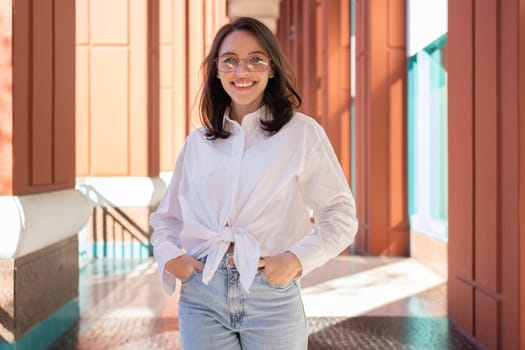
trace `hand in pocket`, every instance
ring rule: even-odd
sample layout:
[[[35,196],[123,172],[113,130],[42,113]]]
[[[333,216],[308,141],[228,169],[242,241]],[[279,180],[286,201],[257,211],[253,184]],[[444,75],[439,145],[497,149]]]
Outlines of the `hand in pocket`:
[[[165,268],[166,271],[175,277],[181,280],[185,280],[190,277],[194,270],[202,271],[205,265],[191,256],[186,254],[170,260],[166,263]]]

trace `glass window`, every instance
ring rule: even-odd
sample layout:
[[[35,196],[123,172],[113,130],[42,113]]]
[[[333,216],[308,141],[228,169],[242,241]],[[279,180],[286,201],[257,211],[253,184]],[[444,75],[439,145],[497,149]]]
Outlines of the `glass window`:
[[[445,239],[448,237],[448,169],[447,108],[446,34],[409,58],[408,97],[408,152],[409,212],[411,229]]]

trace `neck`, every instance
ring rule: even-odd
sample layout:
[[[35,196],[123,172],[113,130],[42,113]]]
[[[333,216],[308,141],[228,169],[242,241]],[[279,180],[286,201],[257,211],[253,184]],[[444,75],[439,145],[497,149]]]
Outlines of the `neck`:
[[[234,120],[241,124],[245,116],[258,110],[258,109],[263,106],[261,104],[257,104],[257,105],[248,106],[244,106],[234,105],[231,106],[230,119]]]

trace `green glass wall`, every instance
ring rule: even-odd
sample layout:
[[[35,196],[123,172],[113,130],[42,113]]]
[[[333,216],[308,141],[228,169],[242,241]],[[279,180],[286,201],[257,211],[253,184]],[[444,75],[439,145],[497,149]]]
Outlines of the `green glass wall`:
[[[417,231],[441,238],[446,240],[448,236],[447,224],[448,220],[448,199],[447,114],[447,90],[446,49],[446,34],[409,58],[408,67],[408,165],[409,211],[411,228]]]

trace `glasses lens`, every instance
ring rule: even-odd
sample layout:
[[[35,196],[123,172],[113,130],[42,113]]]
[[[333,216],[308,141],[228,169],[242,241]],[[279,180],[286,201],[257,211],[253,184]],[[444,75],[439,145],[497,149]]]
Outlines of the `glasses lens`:
[[[239,65],[241,61],[245,61],[245,66],[248,71],[259,72],[267,70],[269,66],[270,60],[269,58],[262,54],[253,54],[255,55],[250,55],[243,59],[241,59],[234,55],[226,55],[222,56],[217,59],[217,67],[219,71],[224,72],[232,72],[237,70]]]
[[[239,63],[239,59],[236,56],[232,55],[225,55],[220,57],[219,57],[217,61],[218,69],[219,71],[224,72],[229,72],[234,71],[236,70]]]
[[[269,59],[265,56],[261,54],[254,54],[256,55],[251,55],[246,58],[247,66],[250,71],[254,71],[258,72],[260,71],[264,71],[268,68],[269,64]]]

